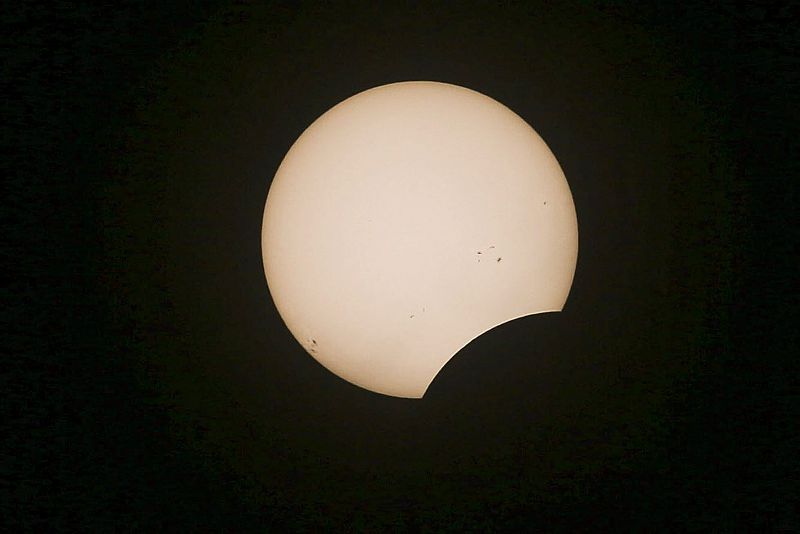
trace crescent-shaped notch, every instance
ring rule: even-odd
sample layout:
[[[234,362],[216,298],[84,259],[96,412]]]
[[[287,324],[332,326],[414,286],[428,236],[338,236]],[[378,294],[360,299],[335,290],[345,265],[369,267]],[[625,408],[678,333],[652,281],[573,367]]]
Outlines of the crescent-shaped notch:
[[[270,188],[263,217],[262,250],[265,273],[273,301],[290,331],[311,355],[333,373],[368,390],[399,397],[421,398],[437,374],[454,354],[484,332],[521,316],[563,309],[572,283],[578,252],[577,219],[568,183],[555,157],[537,133],[515,113],[489,97],[458,86],[434,82],[404,82],[377,87],[351,97],[322,115],[298,139],[282,161]]]

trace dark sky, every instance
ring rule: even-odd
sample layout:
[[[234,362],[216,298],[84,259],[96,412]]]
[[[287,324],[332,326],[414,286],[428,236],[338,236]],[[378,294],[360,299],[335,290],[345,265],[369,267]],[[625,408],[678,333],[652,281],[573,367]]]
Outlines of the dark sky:
[[[6,263],[14,278],[5,308],[4,412],[1,518],[14,526],[107,531],[398,530],[775,529],[797,527],[797,372],[797,281],[796,193],[798,141],[798,10],[791,8],[732,8],[697,1],[621,7],[613,3],[333,3],[276,3],[257,7],[234,3],[167,2],[165,8],[126,3],[114,8],[16,6],[3,12],[3,139],[13,143],[6,162]],[[450,361],[420,401],[390,398],[359,389],[332,375],[305,353],[282,323],[269,297],[260,257],[260,220],[270,180],[290,145],[313,120],[336,103],[369,87],[402,80],[437,80],[473,88],[509,106],[542,135],[562,165],[573,192],[579,222],[580,249],[575,281],[564,312],[518,319],[481,336]]]

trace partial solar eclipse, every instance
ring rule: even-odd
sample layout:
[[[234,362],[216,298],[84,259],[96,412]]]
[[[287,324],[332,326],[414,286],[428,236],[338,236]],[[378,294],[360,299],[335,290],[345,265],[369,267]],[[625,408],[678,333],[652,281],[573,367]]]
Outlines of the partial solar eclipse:
[[[323,114],[302,133],[284,158],[272,182],[264,210],[261,243],[265,273],[274,304],[290,331],[310,355],[336,375],[367,390],[398,397],[421,398],[441,368],[465,345],[488,330],[521,316],[562,310],[571,288],[578,252],[577,220],[570,189],[558,162],[541,137],[521,118],[498,102],[473,90],[439,82],[415,81],[380,86],[350,97]]]

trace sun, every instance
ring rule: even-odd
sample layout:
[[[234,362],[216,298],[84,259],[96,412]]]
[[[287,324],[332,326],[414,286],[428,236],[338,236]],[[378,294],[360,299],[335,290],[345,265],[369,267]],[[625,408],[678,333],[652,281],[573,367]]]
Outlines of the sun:
[[[336,105],[308,127],[286,154],[269,188],[263,219],[261,252],[271,297],[288,328],[309,354],[333,373],[365,389],[399,397],[420,398],[445,363],[475,337],[503,323],[525,315],[562,310],[571,286],[578,253],[577,219],[569,185],[557,161],[541,137],[520,117],[497,101],[475,91],[446,83],[415,81],[380,86],[358,94]]]

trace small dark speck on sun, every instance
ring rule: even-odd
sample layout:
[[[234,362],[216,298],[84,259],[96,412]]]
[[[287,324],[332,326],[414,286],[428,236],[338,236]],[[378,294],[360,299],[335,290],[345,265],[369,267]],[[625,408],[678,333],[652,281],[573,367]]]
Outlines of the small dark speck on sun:
[[[500,262],[502,259],[502,257],[498,257],[496,261],[496,262]]]

